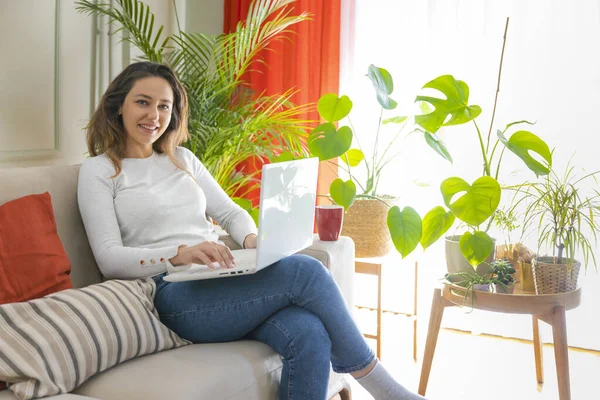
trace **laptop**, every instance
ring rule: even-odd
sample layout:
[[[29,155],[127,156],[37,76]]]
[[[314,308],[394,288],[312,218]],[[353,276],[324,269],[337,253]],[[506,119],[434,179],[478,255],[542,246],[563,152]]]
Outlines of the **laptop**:
[[[261,183],[257,241],[257,249],[232,250],[236,265],[232,268],[219,267],[211,268],[205,265],[194,264],[188,269],[166,275],[163,280],[173,282],[231,277],[255,273],[284,258],[308,247],[313,243],[313,234],[318,168],[318,157],[263,165]]]

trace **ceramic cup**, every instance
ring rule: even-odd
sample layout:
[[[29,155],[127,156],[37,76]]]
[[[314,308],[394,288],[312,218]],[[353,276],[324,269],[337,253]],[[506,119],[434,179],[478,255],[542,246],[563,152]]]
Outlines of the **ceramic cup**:
[[[341,231],[344,213],[344,209],[342,206],[334,205],[320,205],[316,207],[316,220],[319,239],[323,241],[334,241],[338,240]]]

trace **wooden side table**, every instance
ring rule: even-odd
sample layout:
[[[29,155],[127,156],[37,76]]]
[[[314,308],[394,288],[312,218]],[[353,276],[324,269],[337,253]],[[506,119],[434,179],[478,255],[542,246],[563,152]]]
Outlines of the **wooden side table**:
[[[501,294],[473,291],[473,298],[471,303],[471,291],[468,295],[465,306],[487,311],[516,314],[531,314],[533,325],[534,349],[537,382],[543,383],[542,344],[539,333],[539,319],[551,325],[553,330],[554,347],[559,396],[559,400],[571,400],[568,355],[568,350],[565,311],[578,307],[581,302],[581,288],[565,293],[538,295],[534,293],[522,291],[517,283],[514,294]],[[434,290],[432,306],[418,392],[421,395],[425,395],[444,309],[453,306],[462,306],[465,302],[465,289],[454,285],[444,285],[442,289],[438,288]]]
[[[364,333],[365,338],[375,339],[377,344],[376,351],[377,356],[381,361],[382,353],[382,329],[383,313],[388,312],[397,315],[404,315],[413,319],[413,358],[416,362],[417,356],[417,311],[418,283],[418,261],[414,265],[414,284],[413,288],[414,292],[413,309],[412,314],[398,311],[383,310],[382,303],[383,264],[386,259],[384,258],[357,258],[355,261],[355,272],[370,275],[374,275],[378,277],[377,296],[377,307],[375,308],[357,305],[357,309],[367,309],[373,311],[377,311],[377,330],[375,335]]]

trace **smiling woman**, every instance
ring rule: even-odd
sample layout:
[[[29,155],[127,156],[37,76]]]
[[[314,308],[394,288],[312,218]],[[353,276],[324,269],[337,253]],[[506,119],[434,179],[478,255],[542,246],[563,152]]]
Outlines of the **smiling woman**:
[[[87,133],[88,150],[91,156],[95,156],[106,153],[115,168],[115,177],[121,172],[121,160],[125,158],[145,158],[151,156],[154,152],[166,154],[175,165],[180,166],[173,154],[173,148],[190,138],[187,127],[188,113],[188,103],[185,90],[170,68],[164,65],[154,63],[140,62],[130,65],[114,79],[102,97],[99,105],[88,126]]]
[[[119,113],[122,119],[126,134],[126,158],[146,158],[153,154],[152,144],[157,141],[166,130],[171,120],[173,97],[173,90],[165,79],[158,77],[149,77],[137,81],[127,96]]]

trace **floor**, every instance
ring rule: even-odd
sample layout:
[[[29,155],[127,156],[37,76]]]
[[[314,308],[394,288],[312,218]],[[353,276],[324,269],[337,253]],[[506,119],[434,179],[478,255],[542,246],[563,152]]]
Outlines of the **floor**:
[[[498,400],[502,399],[519,400],[558,400],[557,387],[553,349],[551,345],[544,345],[544,361],[545,383],[539,386],[536,382],[533,349],[529,342],[483,335],[479,336],[455,330],[441,329],[427,392],[428,400],[466,400],[473,399]],[[416,391],[418,385],[420,370],[420,359],[415,363],[412,358],[412,323],[405,317],[385,312],[384,321],[383,362],[397,380],[411,390]],[[597,380],[600,369],[600,352],[590,352],[572,349],[570,355],[572,400],[588,400],[599,399]],[[373,326],[374,312],[359,310],[355,315],[363,330]],[[420,345],[417,354],[422,357],[427,325],[427,316],[420,320],[418,340]],[[366,400],[373,398],[353,380],[353,400]],[[374,349],[374,341],[370,341]]]

